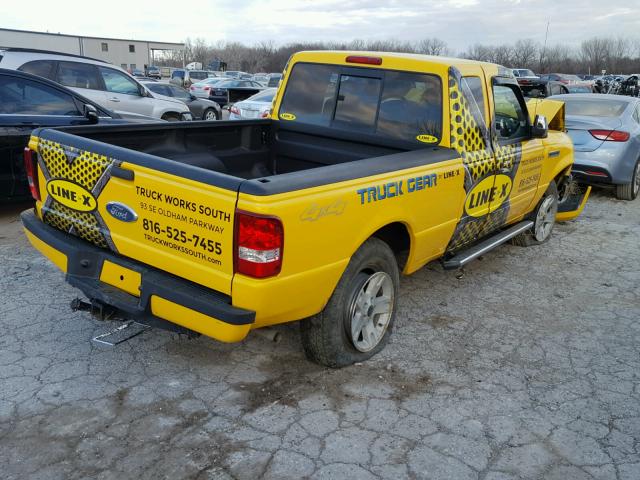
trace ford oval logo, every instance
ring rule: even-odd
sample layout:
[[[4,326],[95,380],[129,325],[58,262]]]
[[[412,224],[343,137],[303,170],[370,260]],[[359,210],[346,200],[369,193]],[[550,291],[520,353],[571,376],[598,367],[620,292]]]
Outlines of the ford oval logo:
[[[126,222],[134,222],[137,220],[138,216],[135,211],[126,205],[119,202],[108,202],[106,205],[106,209],[109,214],[115,218],[121,221]]]

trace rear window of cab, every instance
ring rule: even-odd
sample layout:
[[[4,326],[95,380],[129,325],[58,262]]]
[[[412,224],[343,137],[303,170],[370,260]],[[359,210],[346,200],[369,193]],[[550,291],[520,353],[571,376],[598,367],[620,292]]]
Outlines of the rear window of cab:
[[[280,119],[300,123],[348,130],[385,136],[393,139],[436,144],[440,142],[442,126],[442,83],[437,75],[349,67],[345,68],[335,65],[298,63],[294,66],[289,78],[279,112]]]

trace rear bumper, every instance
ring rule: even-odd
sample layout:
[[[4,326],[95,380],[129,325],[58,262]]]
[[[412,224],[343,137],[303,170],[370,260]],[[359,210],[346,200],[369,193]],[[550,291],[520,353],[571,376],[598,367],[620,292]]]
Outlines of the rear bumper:
[[[607,168],[600,165],[596,165],[578,164],[574,163],[572,170],[572,176],[578,183],[589,185],[608,185],[613,183],[611,174]]]
[[[94,246],[44,223],[29,209],[21,214],[26,235],[34,247],[66,273],[66,281],[83,292],[93,303],[111,307],[126,317],[147,324],[179,331],[188,330],[200,333],[224,342],[236,342],[245,338],[255,320],[255,312],[232,306],[230,297],[138,262],[120,256],[114,253]],[[110,267],[105,270],[105,262]]]
[[[636,161],[638,157],[638,152],[631,149],[625,143],[611,142],[602,142],[605,143],[593,151],[585,152],[578,150],[574,152],[574,164],[572,170],[572,174],[575,179],[581,183],[597,185],[602,184],[625,184],[630,183]]]

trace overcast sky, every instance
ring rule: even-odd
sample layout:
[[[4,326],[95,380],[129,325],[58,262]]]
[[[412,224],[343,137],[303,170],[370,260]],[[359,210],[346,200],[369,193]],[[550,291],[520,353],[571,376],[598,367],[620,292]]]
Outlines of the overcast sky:
[[[395,39],[412,41],[434,36],[442,39],[456,52],[474,43],[496,44],[514,41],[519,38],[530,38],[543,42],[547,21],[550,21],[549,44],[562,43],[577,45],[582,39],[592,36],[626,36],[640,39],[640,0],[468,0],[434,1],[324,0],[302,1],[264,0],[193,0],[183,1],[139,0],[77,1],[55,0],[2,0],[0,27],[81,35],[175,42],[180,42],[187,38],[201,37],[209,41],[239,41],[250,44],[271,39],[277,44],[310,40]]]

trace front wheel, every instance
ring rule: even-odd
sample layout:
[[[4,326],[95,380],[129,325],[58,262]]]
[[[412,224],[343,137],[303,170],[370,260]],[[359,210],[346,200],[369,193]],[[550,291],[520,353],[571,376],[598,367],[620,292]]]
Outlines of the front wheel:
[[[532,228],[518,235],[511,240],[512,244],[525,247],[545,243],[550,237],[554,226],[558,208],[558,193],[555,181],[551,181],[545,193],[534,211],[529,218],[535,222]]]
[[[620,185],[616,185],[616,197],[621,200],[626,200],[630,201],[635,199],[637,197],[640,190],[640,160],[637,161],[632,174],[631,182],[627,184]]]
[[[216,110],[212,108],[207,108],[209,109],[206,109],[203,115],[203,120],[211,121],[219,119]]]
[[[322,365],[336,368],[367,360],[383,349],[389,338],[395,318],[399,280],[399,270],[394,254],[388,245],[380,239],[372,238],[365,242],[353,256],[329,301],[322,312],[301,322],[301,334],[302,342],[307,358]]]

